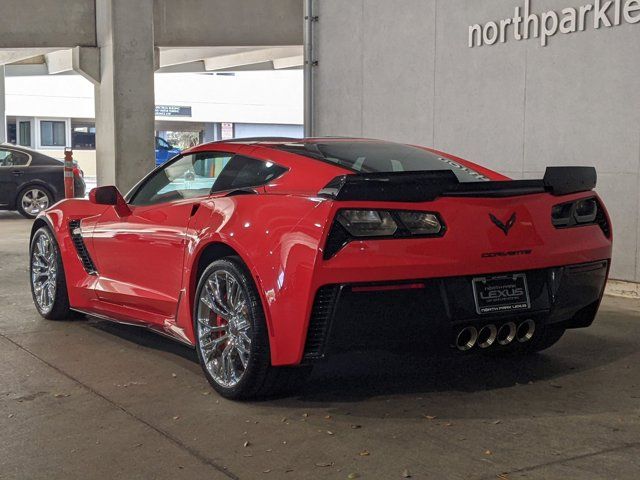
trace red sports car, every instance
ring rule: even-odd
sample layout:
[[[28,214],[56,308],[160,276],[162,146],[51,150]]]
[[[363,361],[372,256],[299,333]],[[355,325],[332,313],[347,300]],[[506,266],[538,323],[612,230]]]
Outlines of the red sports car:
[[[31,236],[30,277],[35,306],[44,318],[66,319],[72,310],[115,321],[144,326],[195,347],[207,379],[218,392],[231,399],[263,396],[290,387],[309,372],[311,364],[337,352],[376,349],[425,352],[534,352],[554,345],[568,328],[589,327],[597,312],[608,273],[612,248],[612,225],[600,198],[594,192],[596,171],[589,167],[549,167],[541,180],[513,180],[452,155],[424,148],[373,140],[338,138],[298,139],[262,138],[211,143],[192,148],[148,174],[124,198],[115,187],[98,187],[88,199],[62,200],[35,219]]]

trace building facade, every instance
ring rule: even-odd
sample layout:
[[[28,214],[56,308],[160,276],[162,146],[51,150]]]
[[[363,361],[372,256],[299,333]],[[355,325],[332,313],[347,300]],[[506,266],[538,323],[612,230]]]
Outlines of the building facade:
[[[172,132],[193,132],[195,141],[202,142],[253,136],[284,136],[299,137],[303,135],[302,116],[302,76],[300,71],[266,72],[155,74],[155,127],[157,137],[168,138]],[[56,158],[62,158],[65,146],[73,148],[75,157],[88,177],[96,174],[96,142],[94,86],[80,75],[44,76],[6,76],[7,142],[35,149]]]

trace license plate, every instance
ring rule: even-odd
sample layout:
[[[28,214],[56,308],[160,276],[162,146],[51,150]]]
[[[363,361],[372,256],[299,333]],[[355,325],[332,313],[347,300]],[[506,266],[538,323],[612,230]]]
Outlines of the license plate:
[[[498,276],[478,277],[472,280],[473,290],[477,314],[505,313],[530,309],[530,301],[526,276],[524,273]]]

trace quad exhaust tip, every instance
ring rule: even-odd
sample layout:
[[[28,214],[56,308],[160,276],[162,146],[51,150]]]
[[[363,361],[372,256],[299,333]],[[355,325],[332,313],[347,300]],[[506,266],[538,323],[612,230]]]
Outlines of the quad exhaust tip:
[[[469,326],[462,329],[458,334],[456,338],[456,347],[461,351],[467,351],[474,347],[478,339],[478,331],[475,327]]]
[[[517,330],[516,324],[513,322],[507,322],[501,326],[498,330],[497,335],[497,341],[499,345],[504,346],[508,345],[515,339]]]
[[[484,325],[478,332],[477,345],[481,348],[489,348],[496,341],[497,335],[497,330],[496,326],[492,324]]]
[[[516,337],[519,343],[523,343],[529,341],[533,337],[535,330],[535,323],[530,319],[524,321],[518,325],[516,333]]]
[[[467,351],[477,346],[482,349],[486,349],[497,343],[499,346],[506,346],[515,341],[519,343],[524,343],[529,341],[533,338],[536,327],[534,320],[529,319],[517,324],[513,322],[507,322],[498,327],[493,324],[488,324],[483,326],[478,330],[476,327],[468,326],[460,330],[455,341],[455,345],[459,351]]]

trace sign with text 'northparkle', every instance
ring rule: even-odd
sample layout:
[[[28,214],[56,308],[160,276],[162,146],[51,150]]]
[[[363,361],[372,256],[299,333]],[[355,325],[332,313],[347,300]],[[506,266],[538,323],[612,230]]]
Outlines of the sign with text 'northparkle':
[[[531,0],[524,0],[524,7],[516,6],[513,17],[497,21],[491,21],[484,24],[477,24],[469,26],[468,46],[472,47],[502,43],[512,38],[516,40],[539,38],[542,46],[547,46],[549,37],[558,33],[567,34],[583,31],[588,28],[599,29],[603,27],[614,27],[623,24],[640,24],[640,0],[597,0],[593,3],[583,5],[576,8],[571,7],[565,8],[560,11],[550,10],[539,14],[531,12]]]

